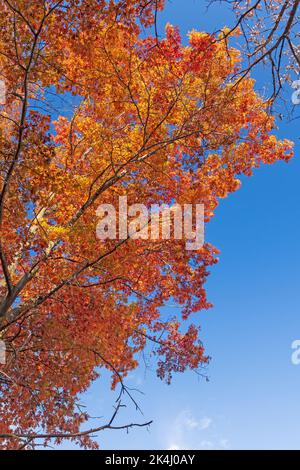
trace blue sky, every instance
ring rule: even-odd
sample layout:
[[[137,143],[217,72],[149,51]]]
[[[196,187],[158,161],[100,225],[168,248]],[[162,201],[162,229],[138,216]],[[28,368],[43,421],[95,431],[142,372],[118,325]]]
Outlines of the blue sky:
[[[210,381],[206,381],[189,372],[175,377],[170,387],[156,379],[154,368],[142,366],[128,377],[127,384],[142,391],[145,395],[137,395],[144,417],[130,406],[120,414],[119,422],[155,420],[150,429],[135,429],[129,433],[112,431],[101,434],[98,440],[103,449],[165,449],[169,448],[200,449],[300,449],[300,403],[299,399],[300,379],[300,367],[291,363],[291,343],[300,337],[299,294],[300,274],[300,252],[298,244],[300,239],[299,180],[299,146],[297,142],[295,158],[289,164],[279,163],[259,169],[252,178],[243,178],[242,189],[221,202],[215,217],[206,229],[206,240],[221,249],[220,262],[212,269],[207,285],[209,299],[214,305],[214,309],[198,313],[198,320],[202,327],[202,339],[212,360],[207,371]],[[159,18],[159,29],[163,35],[164,24],[168,21],[179,26],[183,35],[193,28],[205,31],[212,31],[232,22],[229,11],[216,3],[207,13],[204,0],[172,0]],[[110,416],[113,400],[106,377],[93,385],[84,398],[85,403],[93,410],[94,416]],[[280,121],[277,135],[299,141],[299,120],[291,123]],[[261,87],[266,77],[261,70],[257,76],[257,90]],[[287,84],[287,95],[291,92]]]

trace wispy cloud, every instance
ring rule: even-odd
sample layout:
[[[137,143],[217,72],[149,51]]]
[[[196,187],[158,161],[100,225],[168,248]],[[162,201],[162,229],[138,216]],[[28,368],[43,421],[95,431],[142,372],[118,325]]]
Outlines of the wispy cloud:
[[[230,443],[228,439],[222,436],[217,432],[214,420],[208,416],[197,416],[188,409],[184,409],[175,417],[169,428],[167,436],[167,450],[185,450],[200,449],[205,450],[220,449],[225,450],[230,448]]]
[[[198,428],[202,430],[209,428],[212,422],[212,419],[207,417],[205,417],[201,419],[198,424]]]
[[[197,439],[195,438],[199,437],[199,432],[206,430],[211,426],[212,422],[212,418],[205,416],[200,418],[193,416],[189,410],[182,410],[173,421],[171,434],[169,436],[169,441],[168,450],[175,450],[193,448]]]

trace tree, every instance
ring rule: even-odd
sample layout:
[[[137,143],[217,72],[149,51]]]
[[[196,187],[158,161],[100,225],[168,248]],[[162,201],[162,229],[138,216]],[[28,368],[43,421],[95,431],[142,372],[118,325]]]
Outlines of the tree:
[[[121,406],[121,397],[113,416],[107,424],[80,433],[82,422],[89,426],[89,415],[80,408],[79,396],[105,368],[112,373],[112,387],[121,386],[121,394],[135,401],[124,383],[125,376],[138,365],[138,353],[146,349],[149,342],[154,348],[158,376],[170,382],[173,373],[191,369],[199,372],[209,362],[196,325],[189,316],[211,306],[206,297],[204,286],[209,267],[217,262],[217,249],[207,243],[196,251],[185,250],[185,240],[144,239],[98,240],[96,234],[96,210],[100,203],[110,203],[118,207],[118,196],[127,196],[129,203],[140,202],[148,206],[157,203],[204,203],[206,223],[213,217],[218,201],[240,187],[239,174],[249,175],[261,164],[290,159],[292,153],[290,141],[278,141],[271,133],[274,121],[266,112],[266,105],[253,89],[253,80],[235,81],[229,78],[240,68],[240,53],[229,46],[223,31],[219,37],[194,31],[190,34],[188,46],[184,47],[177,29],[168,24],[165,38],[139,36],[141,25],[151,26],[163,2],[129,0],[120,2],[90,1],[65,1],[1,0],[1,18],[0,68],[7,87],[7,99],[0,116],[1,157],[0,220],[0,331],[7,348],[7,362],[1,369],[1,411],[0,434],[2,448],[26,448],[38,440],[46,445],[52,437],[58,443],[69,437],[87,448],[96,446],[89,436],[92,432],[118,427],[113,423]],[[166,318],[161,308],[171,300],[182,306],[182,314]]]

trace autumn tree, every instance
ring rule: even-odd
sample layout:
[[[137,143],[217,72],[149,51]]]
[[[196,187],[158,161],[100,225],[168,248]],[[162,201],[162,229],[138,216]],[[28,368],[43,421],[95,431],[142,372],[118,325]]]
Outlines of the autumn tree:
[[[209,267],[217,261],[217,249],[207,243],[196,251],[185,250],[185,240],[143,239],[99,240],[96,235],[96,210],[100,203],[112,203],[117,209],[119,196],[127,196],[128,203],[139,202],[144,204],[201,203],[205,205],[205,222],[212,218],[219,199],[240,188],[239,175],[251,175],[255,167],[291,158],[291,142],[278,140],[271,133],[274,122],[266,111],[266,103],[254,92],[254,82],[248,77],[241,81],[230,79],[240,68],[240,53],[230,46],[223,32],[218,36],[196,31],[190,32],[188,45],[183,47],[178,29],[168,24],[164,38],[141,34],[141,28],[152,25],[163,1],[70,1],[1,0],[0,72],[7,89],[6,104],[1,107],[0,124],[1,157],[0,170],[0,330],[7,349],[7,359],[0,372],[1,413],[0,444],[5,449],[27,448],[35,442],[47,444],[51,439],[58,443],[67,437],[88,448],[97,446],[89,436],[97,431],[118,428],[115,421],[121,405],[121,397],[110,421],[92,430],[88,413],[79,406],[80,396],[106,367],[112,374],[112,387],[121,387],[121,394],[134,400],[124,382],[127,373],[137,367],[139,355],[151,343],[158,376],[170,382],[173,373],[190,369],[198,371],[209,362],[198,332],[197,312],[210,307],[204,287]],[[183,308],[168,318],[162,309],[169,301]]]

